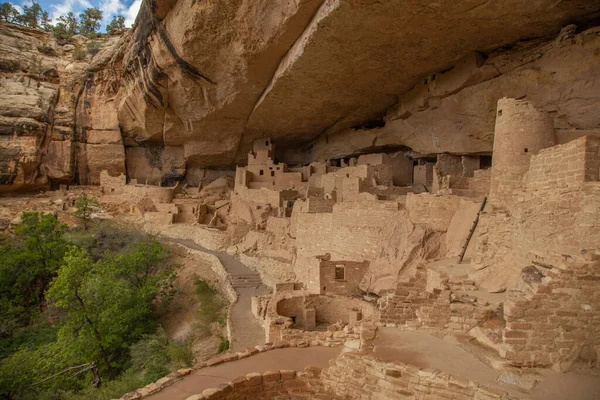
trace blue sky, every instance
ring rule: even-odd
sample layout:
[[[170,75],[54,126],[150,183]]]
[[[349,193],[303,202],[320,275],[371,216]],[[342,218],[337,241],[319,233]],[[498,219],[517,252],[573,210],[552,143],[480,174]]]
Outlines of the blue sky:
[[[103,21],[101,31],[104,32],[106,24],[116,15],[122,15],[125,17],[127,26],[131,26],[135,20],[142,0],[38,0],[38,2],[43,9],[49,13],[53,23],[60,15],[64,15],[71,11],[77,15],[87,8],[94,7],[103,11]],[[14,0],[9,1],[21,11],[23,5],[31,4],[32,0]]]

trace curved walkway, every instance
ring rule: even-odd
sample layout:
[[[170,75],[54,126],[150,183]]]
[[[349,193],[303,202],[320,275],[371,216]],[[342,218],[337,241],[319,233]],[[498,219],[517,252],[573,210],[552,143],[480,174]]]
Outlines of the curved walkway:
[[[328,367],[329,360],[337,357],[341,350],[340,347],[309,347],[305,348],[287,348],[268,351],[246,358],[210,367],[206,367],[193,372],[179,381],[157,393],[146,398],[150,400],[184,400],[195,394],[202,393],[204,389],[217,387],[219,384],[229,382],[236,378],[250,373],[284,369],[297,370],[302,370],[309,365],[323,368]]]
[[[269,289],[261,282],[257,273],[252,270],[236,258],[228,254],[221,252],[207,249],[199,245],[192,240],[188,239],[177,239],[168,237],[164,237],[165,239],[182,245],[191,249],[208,253],[217,257],[232,278],[236,278],[233,285],[238,295],[238,301],[232,306],[230,315],[231,319],[232,343],[230,343],[230,349],[235,352],[244,350],[247,348],[265,343],[265,333],[263,328],[259,323],[251,311],[251,300],[252,296],[260,295],[269,293]],[[242,282],[250,282],[245,284]]]

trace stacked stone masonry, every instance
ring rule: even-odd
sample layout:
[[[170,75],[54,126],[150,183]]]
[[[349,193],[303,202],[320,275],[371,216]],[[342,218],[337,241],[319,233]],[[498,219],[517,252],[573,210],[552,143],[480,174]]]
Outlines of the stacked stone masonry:
[[[522,273],[532,278],[526,279],[531,282],[529,290],[509,292],[504,310],[507,325],[503,335],[504,355],[513,365],[528,367],[552,367],[565,372],[575,363],[591,367],[595,361],[593,349],[600,346],[600,315],[597,311],[600,307],[598,284],[600,280],[600,257],[590,254],[587,260],[569,261],[554,265],[528,266]]]
[[[379,299],[379,323],[407,330],[416,330],[453,333],[465,333],[487,321],[501,318],[501,313],[492,305],[479,302],[475,299],[447,287],[441,289],[437,287],[433,289],[428,289],[428,271],[426,265],[422,264],[417,267],[416,275],[406,282],[399,282],[395,293]],[[461,291],[465,290],[463,285]]]
[[[585,136],[565,144],[542,150],[536,155],[531,158],[526,187],[526,191],[545,190],[555,188],[563,188],[572,185],[577,185],[582,182],[599,181],[600,155],[600,138],[589,136]]]
[[[421,369],[400,363],[385,363],[369,355],[364,356],[351,353],[347,353],[330,362],[331,366],[323,371],[322,378],[324,385],[336,395],[345,398],[371,400],[404,399],[416,399],[433,400],[442,399],[465,400],[490,400],[494,399],[515,400],[519,398],[512,396],[501,390],[484,386],[468,380],[457,377],[432,369]]]

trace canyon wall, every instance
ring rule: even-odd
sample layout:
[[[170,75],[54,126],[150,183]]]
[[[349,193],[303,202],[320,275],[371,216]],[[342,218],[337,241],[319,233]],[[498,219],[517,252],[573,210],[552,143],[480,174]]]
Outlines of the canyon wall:
[[[492,151],[495,103],[501,97],[525,98],[540,110],[553,112],[555,129],[566,138],[597,131],[600,125],[597,113],[600,38],[593,22],[600,13],[600,3],[579,0],[566,3],[542,0],[532,3],[517,2],[446,1],[425,5],[400,1],[364,2],[345,0],[296,0],[285,2],[234,0],[212,2],[157,0],[143,2],[135,28],[121,36],[103,39],[99,54],[80,61],[73,59],[74,45],[59,45],[47,34],[1,22],[0,85],[0,191],[32,189],[60,183],[97,183],[100,169],[154,184],[171,184],[182,179],[193,185],[201,183],[208,169],[230,169],[244,161],[254,139],[268,136],[278,142],[278,158],[292,164],[388,149],[410,149],[422,153],[488,154]],[[85,39],[78,38],[75,45],[84,45]]]

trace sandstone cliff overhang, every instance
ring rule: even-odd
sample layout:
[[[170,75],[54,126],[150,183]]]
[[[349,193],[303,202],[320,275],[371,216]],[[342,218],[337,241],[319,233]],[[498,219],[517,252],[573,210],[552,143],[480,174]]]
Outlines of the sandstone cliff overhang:
[[[220,4],[163,1],[145,2],[140,14],[130,56],[125,58],[125,73],[119,112],[124,135],[132,138],[135,146],[154,141],[166,146],[181,146],[187,163],[203,167],[225,166],[243,162],[253,140],[259,137],[271,137],[283,148],[301,145],[310,146],[315,140],[349,129],[363,129],[362,136],[368,136],[368,128],[385,125],[384,116],[403,94],[434,74],[450,69],[468,54],[477,51],[483,59],[492,51],[522,40],[554,35],[568,23],[586,23],[599,15],[600,4],[584,0],[561,2],[546,0],[535,2],[510,1],[494,2],[477,0],[436,2],[429,4],[401,1],[300,0],[285,2],[235,0]],[[491,141],[487,131],[467,140],[464,151],[491,151]]]

